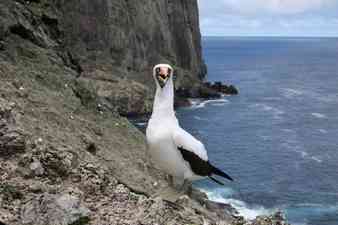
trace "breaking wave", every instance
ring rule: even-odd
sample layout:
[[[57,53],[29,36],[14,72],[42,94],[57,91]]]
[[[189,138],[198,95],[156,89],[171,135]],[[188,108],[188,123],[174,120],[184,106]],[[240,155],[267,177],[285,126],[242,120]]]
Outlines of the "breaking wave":
[[[256,103],[258,104],[254,104],[249,107],[252,107],[257,108],[263,111],[271,113],[274,119],[281,119],[281,116],[286,113],[285,112],[275,107],[270,106],[266,104],[260,103]]]
[[[303,91],[295,89],[288,88],[284,88],[283,90],[282,88],[282,95],[287,98],[291,98],[303,95]]]
[[[311,113],[311,115],[317,118],[321,118],[319,119],[323,118],[327,118],[327,116],[321,113]]]
[[[227,204],[229,204],[237,210],[240,216],[242,216],[246,219],[248,220],[252,220],[256,218],[258,216],[265,215],[269,215],[277,211],[276,209],[267,209],[262,206],[254,205],[255,206],[250,206],[246,203],[245,202],[231,197],[234,193],[233,189],[227,188],[216,188],[218,189],[208,190],[202,189],[202,191],[206,193],[209,199],[216,202]]]
[[[205,100],[205,101],[198,99],[190,99],[191,108],[195,109],[200,108],[204,108],[207,104],[211,104],[213,106],[222,106],[230,102],[226,99],[221,99]]]

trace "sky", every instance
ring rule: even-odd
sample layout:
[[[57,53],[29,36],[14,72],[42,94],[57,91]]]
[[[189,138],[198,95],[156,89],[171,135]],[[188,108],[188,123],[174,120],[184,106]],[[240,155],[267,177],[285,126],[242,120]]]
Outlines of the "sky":
[[[200,19],[201,31],[203,36],[325,36],[333,36],[338,37],[338,0],[199,0]]]

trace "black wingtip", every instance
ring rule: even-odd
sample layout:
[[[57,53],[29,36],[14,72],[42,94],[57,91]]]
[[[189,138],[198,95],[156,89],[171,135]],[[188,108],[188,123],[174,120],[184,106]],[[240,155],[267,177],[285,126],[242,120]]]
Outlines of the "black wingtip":
[[[212,173],[219,176],[223,177],[231,181],[234,181],[234,179],[224,172],[217,168],[213,166],[212,167]]]

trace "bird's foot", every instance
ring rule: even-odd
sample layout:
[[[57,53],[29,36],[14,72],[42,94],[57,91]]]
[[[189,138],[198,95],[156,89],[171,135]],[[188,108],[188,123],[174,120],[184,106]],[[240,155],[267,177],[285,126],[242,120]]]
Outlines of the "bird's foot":
[[[177,191],[182,195],[186,195],[191,192],[192,182],[188,180],[184,180],[184,182],[177,186],[174,186]]]
[[[170,186],[166,186],[168,187],[163,188],[155,193],[155,194],[150,197],[155,198],[159,197],[166,201],[173,203],[174,203],[178,200],[181,195],[182,194],[175,189]]]
[[[191,191],[191,181],[180,179],[173,177],[172,176],[170,182],[171,183],[170,185],[161,189],[151,196],[153,198],[159,197],[166,201],[174,203],[181,197],[185,195],[189,195],[189,194]]]

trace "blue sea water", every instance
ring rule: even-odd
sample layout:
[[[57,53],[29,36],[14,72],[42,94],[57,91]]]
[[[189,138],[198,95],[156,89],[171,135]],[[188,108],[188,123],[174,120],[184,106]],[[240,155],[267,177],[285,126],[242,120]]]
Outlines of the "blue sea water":
[[[218,38],[211,37],[203,39],[204,58],[208,67],[208,81],[223,81],[239,88],[240,92],[239,96],[227,96],[220,100],[201,102],[196,101],[193,107],[179,109],[177,113],[181,126],[191,132],[207,146],[210,161],[231,175],[236,181],[235,183],[227,182],[225,188],[206,180],[195,184],[203,190],[214,200],[231,203],[248,219],[260,214],[265,214],[281,209],[286,213],[289,222],[293,224],[320,225],[338,225],[338,39],[330,38]]]

